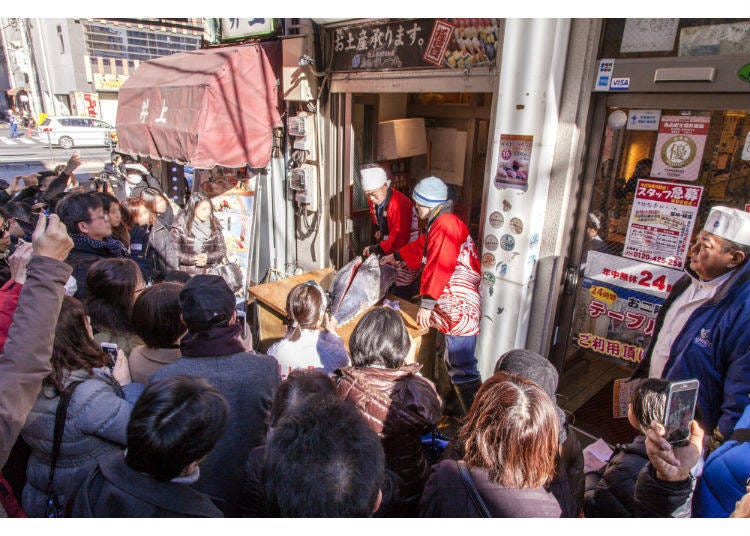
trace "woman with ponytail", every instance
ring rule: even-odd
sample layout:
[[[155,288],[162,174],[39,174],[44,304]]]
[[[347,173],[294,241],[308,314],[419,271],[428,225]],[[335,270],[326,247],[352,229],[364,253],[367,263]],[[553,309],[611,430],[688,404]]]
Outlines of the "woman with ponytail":
[[[269,348],[268,355],[272,356],[278,361],[282,381],[293,369],[318,369],[328,373],[349,364],[349,357],[341,337],[336,333],[337,323],[334,318],[326,314],[327,302],[326,294],[316,281],[307,281],[293,288],[287,296],[286,307],[289,329],[286,337]]]

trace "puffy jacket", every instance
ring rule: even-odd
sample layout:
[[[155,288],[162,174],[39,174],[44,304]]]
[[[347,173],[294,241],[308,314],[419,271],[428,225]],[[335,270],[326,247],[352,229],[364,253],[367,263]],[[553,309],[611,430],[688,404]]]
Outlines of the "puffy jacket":
[[[192,234],[187,233],[186,211],[183,210],[175,216],[170,233],[170,240],[177,259],[177,269],[192,275],[210,273],[210,269],[221,262],[226,254],[226,245],[219,221],[213,215],[215,230],[204,243],[202,252],[207,254],[207,262],[205,267],[199,267],[195,266],[196,255],[201,252],[195,250],[195,240]]]
[[[634,501],[636,517],[642,518],[653,517],[667,517],[682,518],[691,517],[691,502],[693,495],[693,488],[695,484],[695,479],[692,475],[683,481],[669,482],[658,479],[656,471],[649,462],[641,471],[636,482]]]
[[[424,484],[429,477],[430,469],[421,447],[421,436],[430,430],[437,422],[441,413],[442,402],[433,384],[418,373],[421,368],[420,364],[409,364],[397,369],[366,367],[345,367],[334,372],[338,394],[343,398],[352,401],[366,417],[371,427],[381,438],[385,454],[387,467],[398,475],[402,480],[400,488],[400,507],[394,508],[394,512],[415,516]]]
[[[734,511],[736,502],[746,493],[745,483],[750,475],[750,431],[750,404],[745,409],[735,428],[733,437],[724,443],[709,456],[704,466],[693,503],[694,517],[726,518]],[[739,440],[740,433],[746,436],[745,441]]]
[[[639,473],[648,462],[645,446],[645,436],[637,436],[632,443],[617,446],[607,465],[599,472],[587,473],[584,512],[586,517],[635,517],[634,494],[635,486]]]
[[[53,490],[59,497],[64,506],[77,486],[100,458],[125,448],[127,426],[133,406],[125,400],[124,395],[114,379],[97,369],[91,374],[81,369],[72,372],[64,382],[66,386],[73,381],[83,381],[77,387],[71,398],[57,464]],[[23,508],[30,517],[44,517],[47,498],[46,489],[48,481],[53,443],[56,410],[60,397],[53,387],[47,386],[40,393],[26,421],[21,434],[32,450],[27,469],[27,483],[23,490]]]
[[[70,265],[73,269],[72,275],[76,281],[77,287],[74,297],[82,301],[85,299],[87,289],[86,280],[89,269],[96,262],[103,259],[114,258],[113,254],[105,248],[94,248],[87,245],[75,246],[70,252],[65,262]]]

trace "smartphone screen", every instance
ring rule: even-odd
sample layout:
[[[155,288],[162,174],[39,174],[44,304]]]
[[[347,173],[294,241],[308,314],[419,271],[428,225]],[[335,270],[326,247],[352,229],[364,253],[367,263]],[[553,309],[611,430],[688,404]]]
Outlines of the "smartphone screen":
[[[237,310],[236,314],[237,316],[237,321],[241,324],[242,328],[242,337],[245,338],[247,337],[246,312],[244,311]]]
[[[111,370],[113,370],[117,358],[118,348],[116,344],[104,342],[101,345],[103,350],[107,353],[109,358],[106,366]]]
[[[698,380],[685,380],[687,381],[674,382],[670,384],[664,423],[666,431],[666,439],[670,444],[677,445],[686,443],[689,437],[690,431],[690,423],[694,416],[699,384]]]

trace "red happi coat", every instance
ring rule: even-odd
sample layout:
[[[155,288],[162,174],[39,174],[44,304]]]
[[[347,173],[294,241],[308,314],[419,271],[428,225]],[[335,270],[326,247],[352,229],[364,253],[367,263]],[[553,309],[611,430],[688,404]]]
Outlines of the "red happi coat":
[[[381,228],[381,239],[378,244],[385,255],[393,253],[412,241],[418,238],[419,234],[418,216],[411,200],[405,195],[394,188],[390,188],[390,193],[385,212],[385,217],[387,224],[387,234]],[[418,274],[418,270],[410,270],[403,261],[396,264],[397,274],[396,286],[405,286],[412,282]],[[368,200],[368,205],[372,221],[375,225],[379,227],[376,215],[375,208],[372,202]]]
[[[451,213],[441,213],[429,225],[427,233],[422,235],[399,250],[399,254],[409,268],[415,270],[421,268],[427,240],[426,259],[421,278],[420,295],[437,300],[430,319],[431,326],[448,335],[457,336],[477,335],[481,316],[481,305],[478,289],[481,278],[478,252],[466,226],[458,217]]]

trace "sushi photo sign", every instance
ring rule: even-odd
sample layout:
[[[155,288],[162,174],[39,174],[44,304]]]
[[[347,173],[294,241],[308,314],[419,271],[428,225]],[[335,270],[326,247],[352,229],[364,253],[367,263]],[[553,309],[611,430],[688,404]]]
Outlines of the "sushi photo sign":
[[[499,189],[506,188],[512,188],[519,189],[525,192],[528,188],[528,177],[533,141],[533,136],[501,134],[498,165],[494,183],[495,187]]]
[[[468,69],[492,64],[496,61],[499,32],[499,19],[465,19],[451,18],[447,19],[411,19],[383,20],[331,29],[330,34],[333,51],[332,71],[368,71],[425,68]]]

